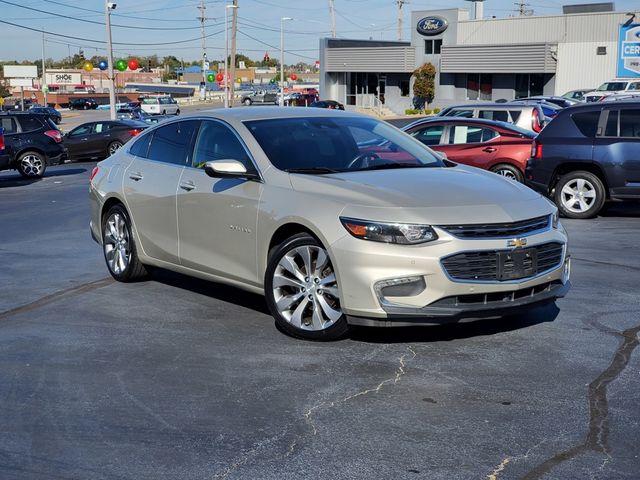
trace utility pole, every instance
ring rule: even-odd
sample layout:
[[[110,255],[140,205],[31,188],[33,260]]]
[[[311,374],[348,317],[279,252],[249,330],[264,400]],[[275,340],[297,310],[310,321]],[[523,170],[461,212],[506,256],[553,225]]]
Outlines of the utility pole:
[[[43,30],[42,35],[42,75],[41,88],[43,93],[44,103],[44,107],[48,106],[48,88],[46,84],[46,66],[45,61],[46,63],[45,50],[45,36]]]
[[[397,37],[398,41],[402,41],[403,35],[403,7],[406,2],[407,4],[406,0],[396,0],[397,5],[398,7],[397,30]]]
[[[522,0],[518,1],[520,2],[514,2],[514,5],[516,5],[519,16],[529,16],[533,15],[534,11],[531,9],[526,9],[531,5]]]
[[[110,18],[111,14],[111,10],[116,8],[116,4],[105,0],[106,25],[107,37],[108,74],[108,82],[110,105],[110,120],[116,120],[116,104],[115,93],[114,70],[112,43],[111,28]]]
[[[236,64],[236,48],[237,44],[236,42],[237,34],[238,0],[233,0],[232,24],[231,29],[232,29],[231,38],[231,54],[230,77],[231,81],[230,88],[230,97],[231,99],[230,106],[232,106],[233,102],[235,86]]]
[[[331,34],[332,38],[336,38],[336,22],[335,15],[334,0],[329,0],[329,7],[331,26]]]
[[[200,92],[200,99],[203,100],[206,98],[206,91],[207,71],[208,67],[207,62],[206,46],[205,27],[205,22],[207,19],[205,15],[206,6],[204,0],[200,0],[200,7],[196,7],[200,10],[200,17],[196,17],[201,23],[201,39],[203,55],[202,62],[202,77],[203,87]]]

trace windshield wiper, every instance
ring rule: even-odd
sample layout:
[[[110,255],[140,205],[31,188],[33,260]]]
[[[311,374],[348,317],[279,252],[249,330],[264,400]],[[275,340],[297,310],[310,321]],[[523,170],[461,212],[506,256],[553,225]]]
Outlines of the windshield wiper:
[[[354,171],[378,170],[390,169],[403,168],[423,168],[428,166],[426,165],[402,163],[397,163],[389,163],[374,165],[367,167],[365,167]]]
[[[283,170],[289,173],[312,174],[321,174],[338,173],[340,171],[324,167],[309,167],[307,168],[291,168]]]

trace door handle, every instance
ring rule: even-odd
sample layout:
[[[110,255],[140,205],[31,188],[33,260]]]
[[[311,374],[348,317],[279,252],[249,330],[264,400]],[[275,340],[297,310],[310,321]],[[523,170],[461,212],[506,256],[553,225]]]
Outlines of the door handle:
[[[491,153],[496,151],[497,149],[493,147],[486,147],[482,150],[485,152]]]
[[[186,191],[190,191],[196,188],[196,185],[191,181],[186,181],[188,182],[183,182],[179,184],[180,188]]]
[[[88,138],[82,138],[81,141],[88,141]]]
[[[137,172],[133,172],[129,174],[129,178],[135,181],[139,181],[139,180],[143,179],[143,175],[141,173]]]

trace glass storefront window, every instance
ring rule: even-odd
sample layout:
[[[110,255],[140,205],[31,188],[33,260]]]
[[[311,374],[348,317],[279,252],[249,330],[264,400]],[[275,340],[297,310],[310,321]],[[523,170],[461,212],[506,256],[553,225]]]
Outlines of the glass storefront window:
[[[472,100],[492,100],[492,74],[475,74],[467,74],[467,99]]]

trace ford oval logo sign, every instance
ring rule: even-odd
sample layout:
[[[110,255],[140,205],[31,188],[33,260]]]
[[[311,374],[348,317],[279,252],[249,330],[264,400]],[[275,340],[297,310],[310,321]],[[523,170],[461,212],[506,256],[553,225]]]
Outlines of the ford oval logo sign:
[[[448,23],[446,19],[436,16],[428,16],[430,17],[425,17],[419,20],[417,24],[417,30],[421,35],[431,36],[439,34],[445,31],[448,27]]]

